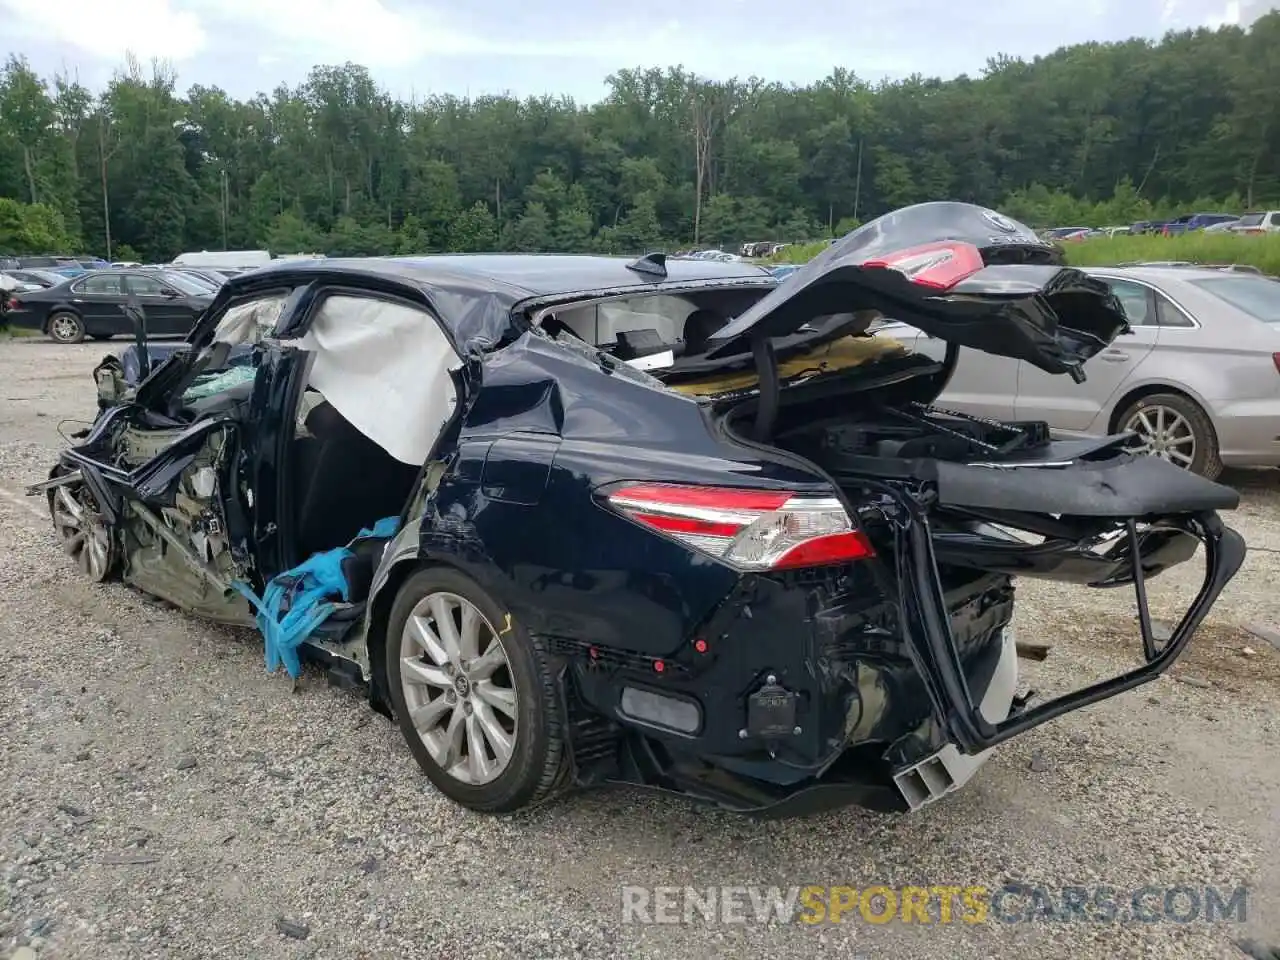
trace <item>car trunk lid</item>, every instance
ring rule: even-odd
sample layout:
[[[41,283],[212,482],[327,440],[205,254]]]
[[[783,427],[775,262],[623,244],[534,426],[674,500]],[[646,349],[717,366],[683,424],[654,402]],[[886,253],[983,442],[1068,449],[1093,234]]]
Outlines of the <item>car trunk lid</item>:
[[[940,202],[915,205],[886,215],[854,231],[809,262],[787,280],[716,333],[705,356],[710,361],[749,353],[755,340],[790,336],[821,318],[873,309],[955,344],[1026,361],[1050,373],[1064,373],[1083,381],[1082,364],[1128,328],[1121,306],[1105,283],[1063,265],[1060,249],[1039,239],[1028,227],[985,208],[963,203]]]

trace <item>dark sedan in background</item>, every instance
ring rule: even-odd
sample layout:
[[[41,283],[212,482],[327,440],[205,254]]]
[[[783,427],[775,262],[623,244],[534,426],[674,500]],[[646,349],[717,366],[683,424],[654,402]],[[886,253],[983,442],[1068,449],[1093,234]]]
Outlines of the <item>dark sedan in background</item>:
[[[79,343],[87,336],[97,339],[107,339],[115,335],[133,333],[132,323],[122,308],[133,297],[145,311],[150,336],[186,336],[195,320],[211,303],[214,293],[207,284],[175,271],[141,270],[126,269],[97,271],[46,289],[12,295],[8,304],[8,319],[11,326],[37,330],[62,343]]]

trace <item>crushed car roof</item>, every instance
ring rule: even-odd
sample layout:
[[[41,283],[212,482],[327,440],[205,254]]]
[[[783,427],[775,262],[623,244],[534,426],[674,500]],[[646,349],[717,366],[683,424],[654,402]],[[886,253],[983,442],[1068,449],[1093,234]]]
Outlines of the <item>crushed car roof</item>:
[[[477,293],[501,290],[521,294],[520,299],[580,291],[644,285],[769,276],[767,271],[753,264],[672,258],[665,259],[666,278],[658,282],[657,277],[628,268],[636,258],[589,255],[537,254],[444,254],[412,257],[340,258],[278,261],[254,270],[252,276],[280,272],[320,275],[332,272],[366,272],[429,285],[443,279],[472,281]],[[249,279],[249,275],[243,275],[232,282]]]
[[[755,283],[776,282],[765,269],[744,263],[665,258],[665,277],[632,268],[634,257],[548,254],[443,254],[416,257],[320,258],[312,260],[278,260],[230,279],[221,289],[215,307],[249,291],[279,282],[302,283],[328,279],[337,281],[357,275],[417,287],[451,331],[459,348],[472,341],[497,341],[508,326],[513,307],[525,301],[577,294],[654,290],[694,283],[749,281]]]

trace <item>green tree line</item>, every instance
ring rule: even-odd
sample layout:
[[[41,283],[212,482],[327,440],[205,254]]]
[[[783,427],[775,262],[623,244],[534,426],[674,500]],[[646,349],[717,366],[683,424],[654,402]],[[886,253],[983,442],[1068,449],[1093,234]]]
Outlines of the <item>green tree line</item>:
[[[664,246],[721,245],[759,239],[796,242],[829,236],[897,206],[930,199],[960,199],[996,207],[1036,225],[1103,225],[1192,210],[1257,207],[1280,196],[1280,16],[1273,12],[1250,27],[1170,33],[1162,39],[1076,45],[1032,60],[995,56],[979,76],[869,83],[843,67],[808,87],[745,79],[711,82],[680,68],[620,70],[608,78],[606,97],[588,106],[566,98],[435,96],[407,103],[388,94],[361,65],[317,66],[302,84],[239,101],[218,88],[194,86],[181,95],[171,68],[128,61],[104,90],[92,92],[68,76],[40,77],[22,57],[10,56],[0,76],[0,253],[75,252],[158,260],[188,249],[252,248],[351,255],[504,249],[627,252]]]

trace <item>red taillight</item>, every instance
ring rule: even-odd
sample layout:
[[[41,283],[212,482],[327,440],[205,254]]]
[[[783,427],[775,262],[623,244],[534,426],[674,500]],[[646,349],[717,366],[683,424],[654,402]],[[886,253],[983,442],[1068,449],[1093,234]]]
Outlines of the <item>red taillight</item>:
[[[649,501],[674,506],[742,510],[774,510],[785,504],[793,496],[788,492],[663,484],[635,484],[618,491],[613,496]]]
[[[822,535],[797,544],[786,551],[773,565],[773,569],[788,569],[841,563],[856,559],[863,559],[873,555],[874,551],[862,531],[852,531]]]
[[[667,516],[643,513],[637,511],[630,514],[633,518],[662,531],[674,534],[702,535],[718,537],[731,537],[737,534],[740,527],[734,524],[711,521],[688,517]]]
[[[16,311],[21,307],[21,303],[19,299],[14,296],[7,301],[6,306],[7,310],[12,311]]]
[[[1272,355],[1274,364],[1278,372],[1280,372],[1280,353],[1273,353]]]
[[[611,507],[637,522],[740,570],[779,570],[844,563],[873,556],[875,551],[864,534],[855,527],[838,499],[762,490],[668,484],[634,484],[613,491],[606,497]]]
[[[955,241],[942,241],[908,248],[862,264],[866,268],[895,269],[902,273],[913,283],[945,291],[982,269],[984,265],[980,250],[973,245]]]

